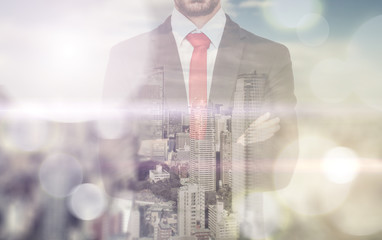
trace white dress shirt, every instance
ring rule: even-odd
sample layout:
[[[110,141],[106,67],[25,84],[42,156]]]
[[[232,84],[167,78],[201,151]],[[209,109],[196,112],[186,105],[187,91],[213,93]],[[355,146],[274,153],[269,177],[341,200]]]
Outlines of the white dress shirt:
[[[181,63],[183,71],[184,82],[186,89],[188,102],[188,106],[190,106],[189,101],[189,76],[190,66],[193,50],[193,46],[187,41],[186,36],[190,33],[198,33],[202,32],[209,38],[211,42],[210,46],[207,51],[207,101],[209,98],[212,81],[212,77],[216,58],[219,46],[223,33],[226,21],[226,16],[223,10],[221,9],[215,14],[216,15],[200,29],[197,28],[194,23],[193,23],[176,9],[174,9],[171,17],[171,21],[172,31],[176,42]]]

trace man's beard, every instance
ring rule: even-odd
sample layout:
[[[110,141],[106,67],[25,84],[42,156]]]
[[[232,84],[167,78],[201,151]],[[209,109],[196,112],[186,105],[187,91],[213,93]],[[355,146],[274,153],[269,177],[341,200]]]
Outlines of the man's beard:
[[[175,4],[180,12],[189,17],[194,17],[205,16],[210,14],[214,11],[218,4],[219,4],[220,0],[175,0]]]

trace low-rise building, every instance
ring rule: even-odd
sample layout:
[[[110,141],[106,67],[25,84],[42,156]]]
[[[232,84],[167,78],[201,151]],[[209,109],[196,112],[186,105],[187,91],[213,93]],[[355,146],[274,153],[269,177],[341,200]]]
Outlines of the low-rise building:
[[[149,175],[150,181],[153,182],[157,182],[161,180],[169,179],[170,177],[170,173],[169,173],[165,170],[163,170],[161,165],[157,165],[155,170],[150,170]]]

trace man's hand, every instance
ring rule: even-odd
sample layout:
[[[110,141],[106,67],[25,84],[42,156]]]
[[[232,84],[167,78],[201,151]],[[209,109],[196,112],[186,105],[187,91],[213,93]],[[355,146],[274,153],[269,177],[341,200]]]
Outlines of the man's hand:
[[[244,134],[239,137],[237,141],[237,143],[244,145],[260,142],[267,140],[273,136],[279,129],[280,131],[280,119],[277,117],[270,119],[270,114],[269,112],[264,114],[255,120],[247,129]]]

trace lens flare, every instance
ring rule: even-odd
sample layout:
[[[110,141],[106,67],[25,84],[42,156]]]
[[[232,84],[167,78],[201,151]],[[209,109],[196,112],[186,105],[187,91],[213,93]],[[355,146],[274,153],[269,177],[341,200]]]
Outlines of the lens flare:
[[[327,179],[320,169],[321,164],[326,152],[336,146],[337,144],[329,139],[318,136],[302,136],[299,141],[300,145],[300,157],[293,176],[289,185],[285,188],[277,192],[278,196],[283,203],[295,212],[302,215],[314,216],[328,213],[336,209],[343,204],[347,197],[350,189],[350,184],[335,184]]]
[[[357,175],[360,169],[360,164],[358,159],[355,153],[351,149],[342,147],[337,147],[330,150],[326,155],[322,163],[322,169],[328,179],[333,182],[339,184],[348,183],[352,181]]]

